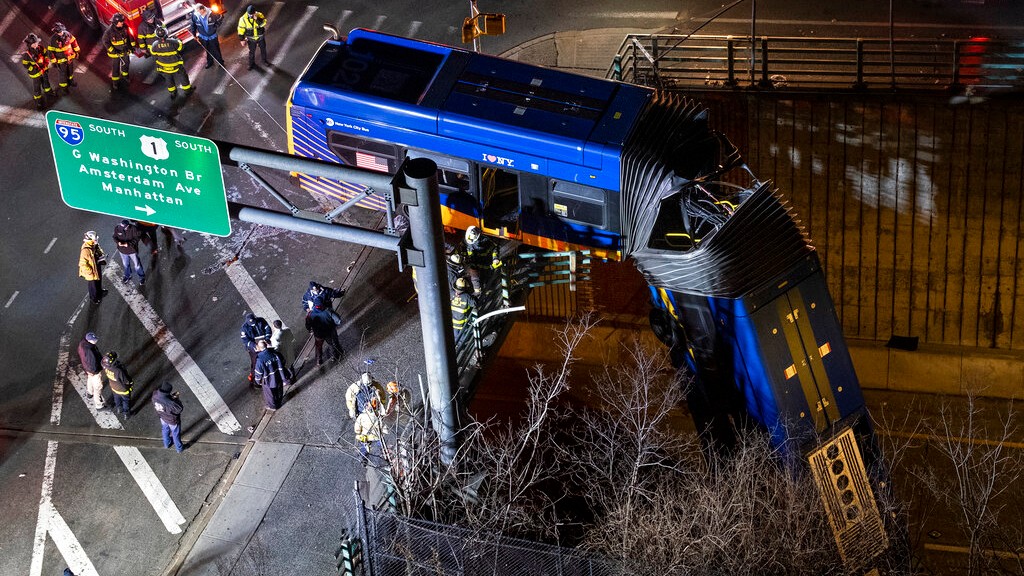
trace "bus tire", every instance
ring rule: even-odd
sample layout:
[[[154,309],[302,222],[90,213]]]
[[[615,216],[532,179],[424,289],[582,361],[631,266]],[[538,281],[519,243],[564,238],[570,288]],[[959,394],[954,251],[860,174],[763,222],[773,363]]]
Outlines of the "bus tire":
[[[651,328],[656,337],[667,347],[671,347],[675,344],[674,331],[674,321],[665,310],[658,308],[652,308],[649,314],[649,320]]]

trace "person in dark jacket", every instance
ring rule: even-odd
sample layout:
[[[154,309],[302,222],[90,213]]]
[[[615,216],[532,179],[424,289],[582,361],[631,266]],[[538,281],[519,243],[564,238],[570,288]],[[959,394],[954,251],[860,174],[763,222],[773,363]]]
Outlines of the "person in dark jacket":
[[[102,355],[97,346],[98,338],[94,332],[88,332],[78,346],[78,353],[83,369],[87,375],[87,389],[93,400],[94,409],[101,410],[105,408],[103,396],[104,377],[102,365]]]
[[[155,409],[161,421],[163,443],[165,448],[171,447],[172,440],[177,452],[180,453],[184,450],[180,436],[180,426],[181,420],[180,416],[183,410],[183,406],[179,398],[179,394],[173,391],[172,385],[168,382],[164,382],[157,391],[153,393],[152,400]]]
[[[101,364],[110,387],[113,394],[114,410],[122,413],[126,420],[130,418],[130,397],[133,386],[133,380],[114,351],[110,351],[104,356]]]
[[[323,360],[323,347],[325,339],[334,351],[334,360],[340,360],[344,354],[336,332],[337,325],[331,312],[320,306],[315,306],[307,315],[305,321],[306,328],[314,337],[316,363],[318,367],[322,366]]]
[[[110,25],[104,33],[101,41],[111,62],[111,76],[112,90],[127,89],[129,85],[129,71],[130,55],[137,46],[135,41],[129,33],[124,14],[117,13],[112,16]]]
[[[148,8],[142,11],[142,21],[138,24],[137,35],[138,47],[141,55],[148,58],[152,56],[150,49],[150,45],[156,41],[156,31],[159,26],[162,26],[162,21],[158,19],[155,9]]]
[[[46,105],[46,98],[51,95],[52,91],[47,72],[51,62],[48,53],[48,49],[37,35],[29,33],[24,41],[26,49],[22,54],[21,61],[31,79],[33,87],[33,97],[39,109],[44,109]]]
[[[308,312],[317,306],[334,313],[334,305],[333,300],[336,298],[342,298],[345,294],[345,290],[339,290],[324,286],[314,281],[310,281],[309,286],[303,297],[302,306],[304,312]],[[335,321],[340,324],[340,318],[333,314]]]
[[[222,20],[222,16],[201,4],[197,4],[195,9],[191,15],[190,31],[204,49],[206,53],[206,63],[205,68],[210,68],[215,61],[223,67],[224,63],[219,44],[217,33]]]
[[[187,73],[182,55],[183,45],[179,39],[169,35],[166,28],[162,25],[156,28],[156,40],[151,44],[150,52],[156,59],[156,69],[164,78],[167,83],[167,89],[172,100],[176,98],[179,84],[185,96],[193,89]],[[144,241],[147,237],[153,254],[157,254],[158,249],[157,244],[156,226],[154,223],[150,229],[143,227]],[[176,239],[176,243],[180,248],[180,244]]]
[[[126,283],[132,278],[133,266],[138,275],[140,287],[145,284],[145,272],[138,255],[138,246],[142,236],[140,231],[134,222],[124,219],[115,227],[113,235],[118,251],[121,257],[123,268],[122,282]]]
[[[254,370],[258,353],[257,346],[258,341],[269,341],[272,334],[272,330],[266,320],[250,312],[245,314],[245,321],[241,327],[241,339],[250,357],[250,370],[248,379],[255,387],[254,378]]]
[[[51,64],[57,71],[59,87],[70,95],[70,86],[75,86],[74,75],[75,63],[80,54],[80,48],[74,35],[69,32],[61,22],[56,22],[52,29],[53,33],[48,48]]]
[[[255,382],[262,387],[263,395],[268,410],[277,410],[282,405],[284,386],[290,386],[292,382],[292,372],[286,365],[281,355],[274,349],[269,347],[268,341],[262,340],[257,343],[258,355],[255,364]]]

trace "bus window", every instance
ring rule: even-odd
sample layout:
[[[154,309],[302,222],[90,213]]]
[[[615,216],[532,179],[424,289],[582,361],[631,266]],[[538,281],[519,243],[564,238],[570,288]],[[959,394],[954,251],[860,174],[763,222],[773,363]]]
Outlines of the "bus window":
[[[518,221],[520,208],[519,197],[519,180],[518,173],[493,167],[482,168],[480,181],[481,199],[483,206],[484,225],[489,228],[497,228],[509,225]]]
[[[328,143],[332,152],[346,165],[386,173],[394,174],[398,167],[396,149],[394,145],[371,141],[355,137],[340,132],[332,131],[328,133]]]
[[[604,190],[552,179],[551,189],[550,204],[553,213],[564,219],[600,228],[607,227],[605,208],[606,202]]]

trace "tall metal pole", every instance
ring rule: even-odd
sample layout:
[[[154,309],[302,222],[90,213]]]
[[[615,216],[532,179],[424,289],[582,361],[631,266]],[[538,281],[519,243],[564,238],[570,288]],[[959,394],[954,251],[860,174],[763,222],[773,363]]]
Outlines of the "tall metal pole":
[[[451,465],[458,448],[455,395],[458,381],[450,300],[445,265],[441,257],[443,250],[443,235],[437,179],[437,167],[434,161],[426,158],[414,158],[404,164],[405,184],[416,191],[416,206],[409,206],[410,233],[414,247],[423,253],[425,265],[416,268],[416,282],[433,426],[441,441],[441,461]]]
[[[470,16],[474,19],[474,23],[476,23],[476,19],[480,13],[477,7],[477,0],[470,0]],[[472,46],[473,52],[480,52],[480,42],[478,36],[474,36]]]

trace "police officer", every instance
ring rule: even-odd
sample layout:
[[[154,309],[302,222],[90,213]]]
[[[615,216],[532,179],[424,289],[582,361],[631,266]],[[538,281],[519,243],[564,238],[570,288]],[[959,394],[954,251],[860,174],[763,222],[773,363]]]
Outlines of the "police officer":
[[[268,341],[262,340],[257,343],[257,357],[254,370],[255,378],[255,383],[261,386],[267,410],[274,411],[281,407],[284,387],[292,384],[292,371],[286,366],[282,356],[274,349],[269,347]]]
[[[48,48],[50,59],[58,73],[58,84],[66,93],[70,93],[70,86],[75,86],[74,77],[74,61],[80,56],[80,49],[75,36],[70,33],[62,23],[56,22],[52,29],[53,34]]]
[[[137,38],[140,55],[148,58],[152,56],[150,47],[156,40],[156,34],[157,28],[163,25],[162,21],[158,20],[155,9],[148,8],[142,11],[142,20],[139,25],[137,31]]]
[[[32,81],[33,97],[40,111],[46,108],[46,98],[52,93],[47,73],[50,61],[47,55],[48,50],[44,47],[41,39],[33,33],[29,33],[24,41],[26,48],[22,55],[22,63]]]
[[[248,47],[249,58],[248,69],[252,70],[255,66],[255,58],[256,48],[259,47],[264,65],[270,66],[266,53],[265,33],[267,22],[265,16],[260,12],[256,10],[254,5],[249,4],[244,15],[239,20],[237,31],[242,45]]]
[[[201,4],[197,4],[190,17],[190,31],[204,49],[207,57],[205,68],[210,68],[216,60],[222,67],[224,63],[221,53],[217,33],[222,20],[222,16]]]
[[[165,26],[161,25],[156,28],[155,33],[157,40],[153,42],[149,49],[150,53],[156,58],[156,69],[164,78],[167,83],[167,88],[173,101],[177,95],[177,88],[180,84],[183,93],[187,95],[193,88],[189,80],[182,55],[183,46],[181,41],[177,38],[169,35]],[[152,250],[156,252],[155,232],[154,232]]]
[[[112,392],[113,392],[114,411],[120,410],[126,420],[130,418],[130,397],[133,386],[133,380],[114,351],[110,351],[103,358],[101,364]]]
[[[111,76],[112,90],[127,89],[129,85],[129,59],[132,51],[138,46],[129,33],[124,15],[118,12],[111,18],[111,24],[104,33],[102,37],[102,44],[111,60]]]
[[[266,320],[250,312],[245,314],[245,321],[241,328],[241,339],[250,357],[251,362],[250,366],[250,370],[248,378],[249,382],[254,382],[254,372],[256,361],[258,355],[257,342],[262,341],[269,341],[272,334],[272,330]]]

